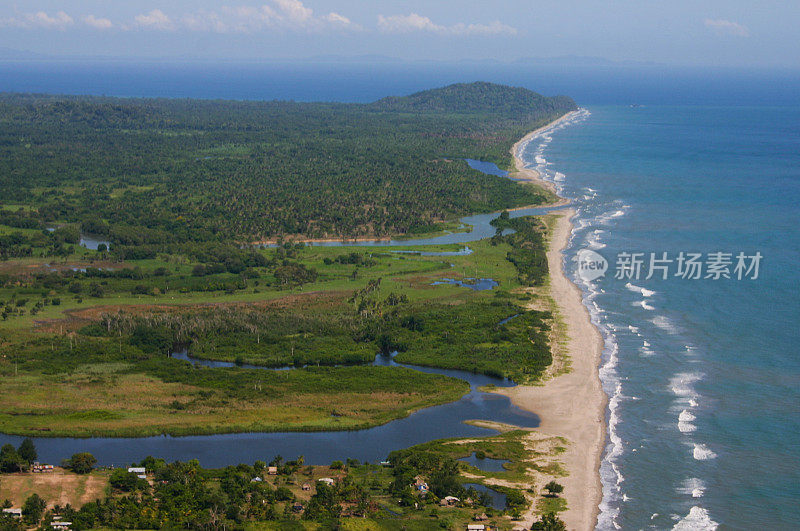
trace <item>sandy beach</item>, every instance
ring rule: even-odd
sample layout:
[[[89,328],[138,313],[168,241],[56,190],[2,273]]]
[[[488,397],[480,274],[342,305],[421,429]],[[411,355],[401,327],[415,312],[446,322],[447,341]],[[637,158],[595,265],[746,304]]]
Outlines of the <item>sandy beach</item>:
[[[602,336],[590,320],[590,315],[583,304],[581,290],[566,277],[562,263],[563,251],[569,240],[572,229],[571,219],[575,213],[573,209],[554,212],[547,257],[550,273],[549,293],[556,305],[566,332],[565,352],[559,354],[568,356],[571,371],[555,376],[538,386],[519,386],[502,391],[518,406],[537,414],[542,421],[537,431],[544,435],[565,437],[568,442],[567,450],[563,455],[563,463],[569,475],[563,478],[555,478],[566,487],[563,494],[568,504],[568,510],[560,515],[570,530],[595,529],[602,493],[599,468],[606,431],[604,417],[607,398],[602,389],[598,371],[603,345]],[[516,151],[524,139],[515,145],[514,151],[517,167],[524,167]],[[531,179],[542,180],[536,171],[526,170],[537,175]],[[528,526],[533,519],[528,515]]]
[[[527,134],[513,145],[510,151],[513,157],[515,167],[514,178],[519,180],[532,182],[541,186],[554,194],[558,194],[555,185],[551,182],[544,180],[538,172],[534,169],[525,167],[525,163],[519,155],[521,148],[533,138],[543,131],[552,127],[572,117],[576,111],[573,111]],[[566,199],[560,197],[560,201],[555,206],[559,206],[568,202]]]

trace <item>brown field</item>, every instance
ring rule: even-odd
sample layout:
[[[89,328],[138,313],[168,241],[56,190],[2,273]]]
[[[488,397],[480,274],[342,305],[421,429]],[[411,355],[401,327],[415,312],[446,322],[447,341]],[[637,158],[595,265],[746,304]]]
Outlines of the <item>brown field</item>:
[[[161,304],[102,304],[79,308],[63,310],[63,318],[34,320],[34,330],[39,332],[54,333],[74,332],[84,326],[98,321],[103,315],[110,314],[124,313],[130,315],[151,315],[158,314],[196,311],[205,308],[239,308],[243,307],[254,308],[282,308],[303,309],[314,306],[318,307],[322,305],[340,303],[350,294],[342,291],[315,292],[278,294],[276,298],[249,302],[208,302]]]
[[[89,502],[105,497],[105,491],[108,484],[108,474],[103,471],[96,471],[86,475],[79,475],[57,467],[53,472],[43,473],[24,473],[4,474],[0,475],[0,500],[10,500],[15,508],[19,508],[29,496],[35,493],[42,497],[47,503],[49,509],[55,505],[79,507]]]

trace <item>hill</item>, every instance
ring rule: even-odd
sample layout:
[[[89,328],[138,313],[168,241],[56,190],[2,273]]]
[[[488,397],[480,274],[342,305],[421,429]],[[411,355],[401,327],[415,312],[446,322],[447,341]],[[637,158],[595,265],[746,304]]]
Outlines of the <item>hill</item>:
[[[577,106],[573,99],[565,96],[547,97],[522,87],[514,87],[484,82],[453,84],[445,87],[422,91],[404,97],[387,97],[372,103],[370,107],[377,110],[399,112],[489,113],[510,116],[520,116],[549,115],[577,110]]]

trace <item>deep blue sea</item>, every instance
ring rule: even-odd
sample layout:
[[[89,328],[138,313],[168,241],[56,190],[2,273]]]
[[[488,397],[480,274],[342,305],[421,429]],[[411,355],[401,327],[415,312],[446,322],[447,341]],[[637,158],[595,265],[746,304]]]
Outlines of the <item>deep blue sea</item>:
[[[573,237],[564,259],[568,270],[583,288],[587,307],[606,338],[601,377],[609,397],[609,437],[602,468],[604,491],[600,529],[792,529],[800,523],[800,273],[800,77],[796,72],[671,69],[656,67],[530,67],[487,64],[421,65],[395,64],[369,65],[184,65],[101,63],[0,63],[0,91],[208,98],[366,101],[455,82],[483,80],[521,85],[548,94],[569,94],[586,110],[572,122],[529,143],[524,157],[557,183],[578,208]],[[606,276],[588,282],[577,275],[573,258],[587,248],[608,260]],[[642,258],[641,273],[633,278],[615,278],[622,255]],[[703,266],[699,279],[677,276],[680,253]],[[752,269],[737,280],[737,256],[742,253],[747,267],[760,252],[758,278]],[[651,252],[663,267],[648,280]]]

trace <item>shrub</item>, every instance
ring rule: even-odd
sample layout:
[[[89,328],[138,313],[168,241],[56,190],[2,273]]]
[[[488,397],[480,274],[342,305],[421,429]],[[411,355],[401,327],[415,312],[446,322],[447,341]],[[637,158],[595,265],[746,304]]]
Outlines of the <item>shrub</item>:
[[[96,458],[91,454],[87,452],[73,454],[73,456],[62,463],[64,467],[78,474],[86,474],[91,472],[97,462]]]

